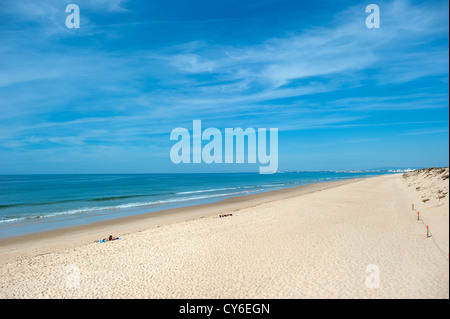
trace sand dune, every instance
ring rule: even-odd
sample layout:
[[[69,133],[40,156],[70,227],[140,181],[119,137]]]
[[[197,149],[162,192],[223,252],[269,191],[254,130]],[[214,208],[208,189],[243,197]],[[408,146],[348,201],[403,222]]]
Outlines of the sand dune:
[[[93,243],[80,245],[73,242],[72,247],[58,248],[41,255],[23,254],[21,258],[2,263],[0,267],[0,297],[5,298],[449,298],[448,225],[448,178],[443,180],[442,175],[422,172],[375,177],[299,194],[292,191],[289,196],[267,196],[268,202],[225,209],[217,204],[212,213],[233,213],[230,217],[216,218],[212,214],[186,221],[172,223],[128,233],[120,240],[103,244]],[[429,225],[433,237],[427,238],[425,224]],[[418,221],[412,203],[421,214],[422,220]],[[439,194],[446,197],[437,200]],[[2,253],[9,251],[4,247]]]

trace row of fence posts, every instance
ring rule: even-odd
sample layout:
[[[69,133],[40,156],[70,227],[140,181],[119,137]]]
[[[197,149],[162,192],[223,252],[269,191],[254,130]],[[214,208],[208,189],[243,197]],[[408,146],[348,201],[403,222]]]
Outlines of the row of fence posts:
[[[429,232],[429,227],[430,226],[426,225],[427,233],[427,238],[431,237],[430,230]],[[417,220],[420,221],[420,213],[418,210],[417,215]],[[414,204],[412,204],[412,210],[416,210],[414,208]]]
[[[430,238],[431,237],[430,228],[429,230],[429,225],[426,225],[427,234],[427,238]],[[417,220],[420,221],[420,213],[418,210],[417,215]],[[414,202],[412,205],[412,209],[413,211],[415,210],[414,207]],[[449,253],[447,257],[448,257],[449,259],[450,255]]]

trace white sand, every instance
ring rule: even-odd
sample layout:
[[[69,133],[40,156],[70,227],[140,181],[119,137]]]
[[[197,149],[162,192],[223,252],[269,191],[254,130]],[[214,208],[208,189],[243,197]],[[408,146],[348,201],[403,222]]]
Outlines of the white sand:
[[[28,256],[2,263],[0,267],[0,298],[449,298],[449,263],[447,258],[449,237],[448,196],[442,199],[442,206],[435,197],[426,203],[421,202],[422,191],[416,190],[416,182],[433,192],[431,184],[448,193],[448,180],[441,180],[436,176],[403,178],[401,174],[371,178],[299,196],[277,200],[251,207],[230,211],[234,216],[223,218],[206,217],[176,223],[128,234],[121,240],[102,244],[94,243],[79,245],[36,256]],[[367,276],[377,276],[372,272],[366,272],[366,266],[375,264],[379,270],[379,288],[367,288],[366,283]],[[425,225],[411,208],[412,202],[420,211],[424,221],[429,224],[433,237],[427,239]]]

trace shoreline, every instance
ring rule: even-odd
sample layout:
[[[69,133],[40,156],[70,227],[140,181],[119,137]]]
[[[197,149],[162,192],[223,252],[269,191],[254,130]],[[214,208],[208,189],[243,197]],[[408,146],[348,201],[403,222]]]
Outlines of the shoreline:
[[[272,191],[226,198],[216,202],[168,209],[130,216],[117,218],[81,225],[14,236],[0,238],[0,265],[5,263],[48,253],[58,250],[72,248],[88,244],[110,235],[122,237],[131,234],[167,225],[214,216],[225,212],[229,213],[279,200],[300,196],[367,179],[371,177],[324,182],[320,182]]]

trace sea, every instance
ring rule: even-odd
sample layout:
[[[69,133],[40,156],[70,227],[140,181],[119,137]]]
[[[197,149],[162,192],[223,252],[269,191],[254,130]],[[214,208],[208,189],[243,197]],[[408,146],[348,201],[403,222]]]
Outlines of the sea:
[[[393,173],[389,171],[322,171],[318,172],[282,172],[274,174],[243,173],[193,174],[100,174],[78,175],[0,175],[0,238],[81,225],[111,219],[159,211],[167,209],[216,202],[226,198],[271,191],[315,183],[368,177]]]

